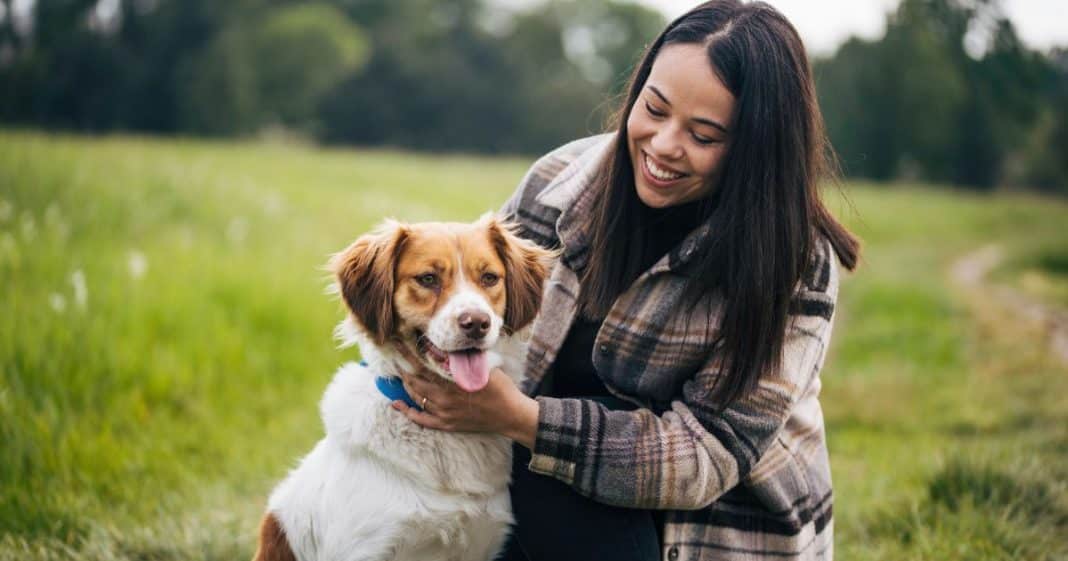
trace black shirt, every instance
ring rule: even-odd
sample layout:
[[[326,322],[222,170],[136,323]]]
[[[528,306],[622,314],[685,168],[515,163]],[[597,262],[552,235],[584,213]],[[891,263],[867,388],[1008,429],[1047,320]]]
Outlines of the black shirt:
[[[592,357],[595,340],[604,318],[593,319],[580,316],[576,317],[559,351],[551,369],[545,394],[554,397],[597,397],[610,395],[593,366]],[[701,217],[700,201],[659,209],[642,205],[643,219],[647,223],[644,248],[640,256],[643,271],[648,269],[681,242],[687,234],[699,225]]]

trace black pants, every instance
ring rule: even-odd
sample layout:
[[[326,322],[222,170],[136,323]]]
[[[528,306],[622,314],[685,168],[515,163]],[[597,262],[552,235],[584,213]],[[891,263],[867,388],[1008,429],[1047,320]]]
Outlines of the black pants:
[[[659,560],[661,547],[658,532],[662,517],[655,511],[615,507],[596,502],[580,495],[560,480],[531,472],[527,467],[531,458],[530,451],[516,443],[513,450],[514,454],[510,492],[516,524],[502,554],[497,558],[501,561],[560,561],[577,560],[648,561]]]

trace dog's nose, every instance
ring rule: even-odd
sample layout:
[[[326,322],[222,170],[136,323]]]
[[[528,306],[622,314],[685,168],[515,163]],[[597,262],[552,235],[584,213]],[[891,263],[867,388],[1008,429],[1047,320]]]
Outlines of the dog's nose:
[[[458,321],[460,327],[467,336],[474,339],[481,339],[485,337],[490,327],[490,318],[488,314],[477,311],[464,312],[459,316]]]

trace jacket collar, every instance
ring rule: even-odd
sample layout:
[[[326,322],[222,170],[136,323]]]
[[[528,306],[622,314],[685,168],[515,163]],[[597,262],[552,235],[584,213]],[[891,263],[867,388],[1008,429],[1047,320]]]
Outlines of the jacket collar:
[[[589,224],[588,217],[593,210],[594,198],[594,191],[589,188],[594,179],[601,160],[611,154],[615,134],[604,134],[591,146],[575,156],[537,196],[535,200],[541,204],[556,210],[559,214],[556,223],[557,234],[562,247],[561,259],[573,270],[581,270],[585,265],[588,257],[589,241]]]

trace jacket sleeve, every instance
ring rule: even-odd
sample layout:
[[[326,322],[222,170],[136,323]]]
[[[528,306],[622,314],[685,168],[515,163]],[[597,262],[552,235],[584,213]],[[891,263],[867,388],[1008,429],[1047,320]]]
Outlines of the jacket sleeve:
[[[576,491],[599,502],[626,507],[681,510],[704,508],[744,480],[772,444],[797,404],[815,382],[824,361],[832,327],[838,280],[837,264],[827,242],[818,254],[793,297],[780,370],[765,375],[752,393],[718,412],[710,394],[720,373],[720,355],[714,351],[701,369],[683,385],[682,393],[659,417],[649,410],[612,411],[591,400],[538,397],[540,408],[536,438],[529,469],[552,476],[572,486]]]

